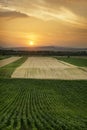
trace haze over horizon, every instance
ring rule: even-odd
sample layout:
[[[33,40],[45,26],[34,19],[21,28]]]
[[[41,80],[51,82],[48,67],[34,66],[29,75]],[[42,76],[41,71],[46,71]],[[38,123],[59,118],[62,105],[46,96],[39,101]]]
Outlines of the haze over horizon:
[[[35,46],[51,46],[78,47],[87,47],[87,0],[31,0],[33,1],[25,0],[0,0],[0,46],[5,47],[19,47],[26,46],[24,47]]]

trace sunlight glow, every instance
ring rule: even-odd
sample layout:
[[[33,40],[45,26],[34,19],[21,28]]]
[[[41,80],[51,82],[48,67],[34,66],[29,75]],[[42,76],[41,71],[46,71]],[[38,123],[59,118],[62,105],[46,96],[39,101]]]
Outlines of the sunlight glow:
[[[34,42],[33,41],[29,41],[29,44],[30,46],[34,46]]]

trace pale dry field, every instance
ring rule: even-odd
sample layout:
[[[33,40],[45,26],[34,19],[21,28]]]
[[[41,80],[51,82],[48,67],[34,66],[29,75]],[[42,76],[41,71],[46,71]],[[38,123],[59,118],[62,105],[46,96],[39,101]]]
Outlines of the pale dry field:
[[[21,58],[22,57],[11,57],[9,58],[5,58],[7,59],[0,60],[0,67],[2,67],[15,61]]]
[[[85,68],[81,69],[76,66],[66,63],[56,59],[57,58],[45,57],[29,57],[22,65],[15,70],[11,77],[14,78],[28,78],[43,79],[65,79],[63,80],[72,79],[70,80],[77,79],[87,79],[87,72],[83,70]]]

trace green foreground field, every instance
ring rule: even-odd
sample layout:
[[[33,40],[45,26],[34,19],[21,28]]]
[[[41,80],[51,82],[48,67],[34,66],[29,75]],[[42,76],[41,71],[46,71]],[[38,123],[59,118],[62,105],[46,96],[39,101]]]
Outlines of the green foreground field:
[[[0,79],[0,120],[1,124],[0,126],[0,130],[87,130],[87,81],[75,81],[49,80],[45,80],[25,79]]]
[[[57,59],[62,61],[67,62],[74,65],[81,67],[87,67],[87,58],[82,58],[78,57],[78,58],[73,57],[67,58],[69,57],[56,57]]]
[[[21,79],[10,79],[11,75],[18,66],[19,66],[26,61],[27,57],[24,57],[10,64],[0,68],[0,130],[87,130],[87,80],[85,81],[76,81],[70,80],[72,81],[56,80],[49,80]],[[73,64],[83,66],[87,66],[87,60],[85,59],[78,59],[66,58],[67,62],[73,62],[70,64]],[[64,61],[63,57],[62,59],[59,59]],[[82,61],[85,60],[84,62]],[[80,62],[79,64],[77,63]]]

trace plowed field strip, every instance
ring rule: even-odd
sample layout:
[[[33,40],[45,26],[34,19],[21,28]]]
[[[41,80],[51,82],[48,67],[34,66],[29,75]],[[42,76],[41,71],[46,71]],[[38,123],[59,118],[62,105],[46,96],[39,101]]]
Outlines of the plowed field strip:
[[[70,79],[68,80],[79,79],[85,79],[86,81],[87,77],[87,73],[78,67],[74,65],[72,65],[68,63],[61,61],[58,60],[54,58],[48,57],[29,57],[22,65],[15,70],[11,77],[14,78],[28,78],[43,79],[62,79],[66,80]]]
[[[11,57],[6,59],[0,60],[0,67],[2,67],[15,61],[21,58],[22,57]]]

